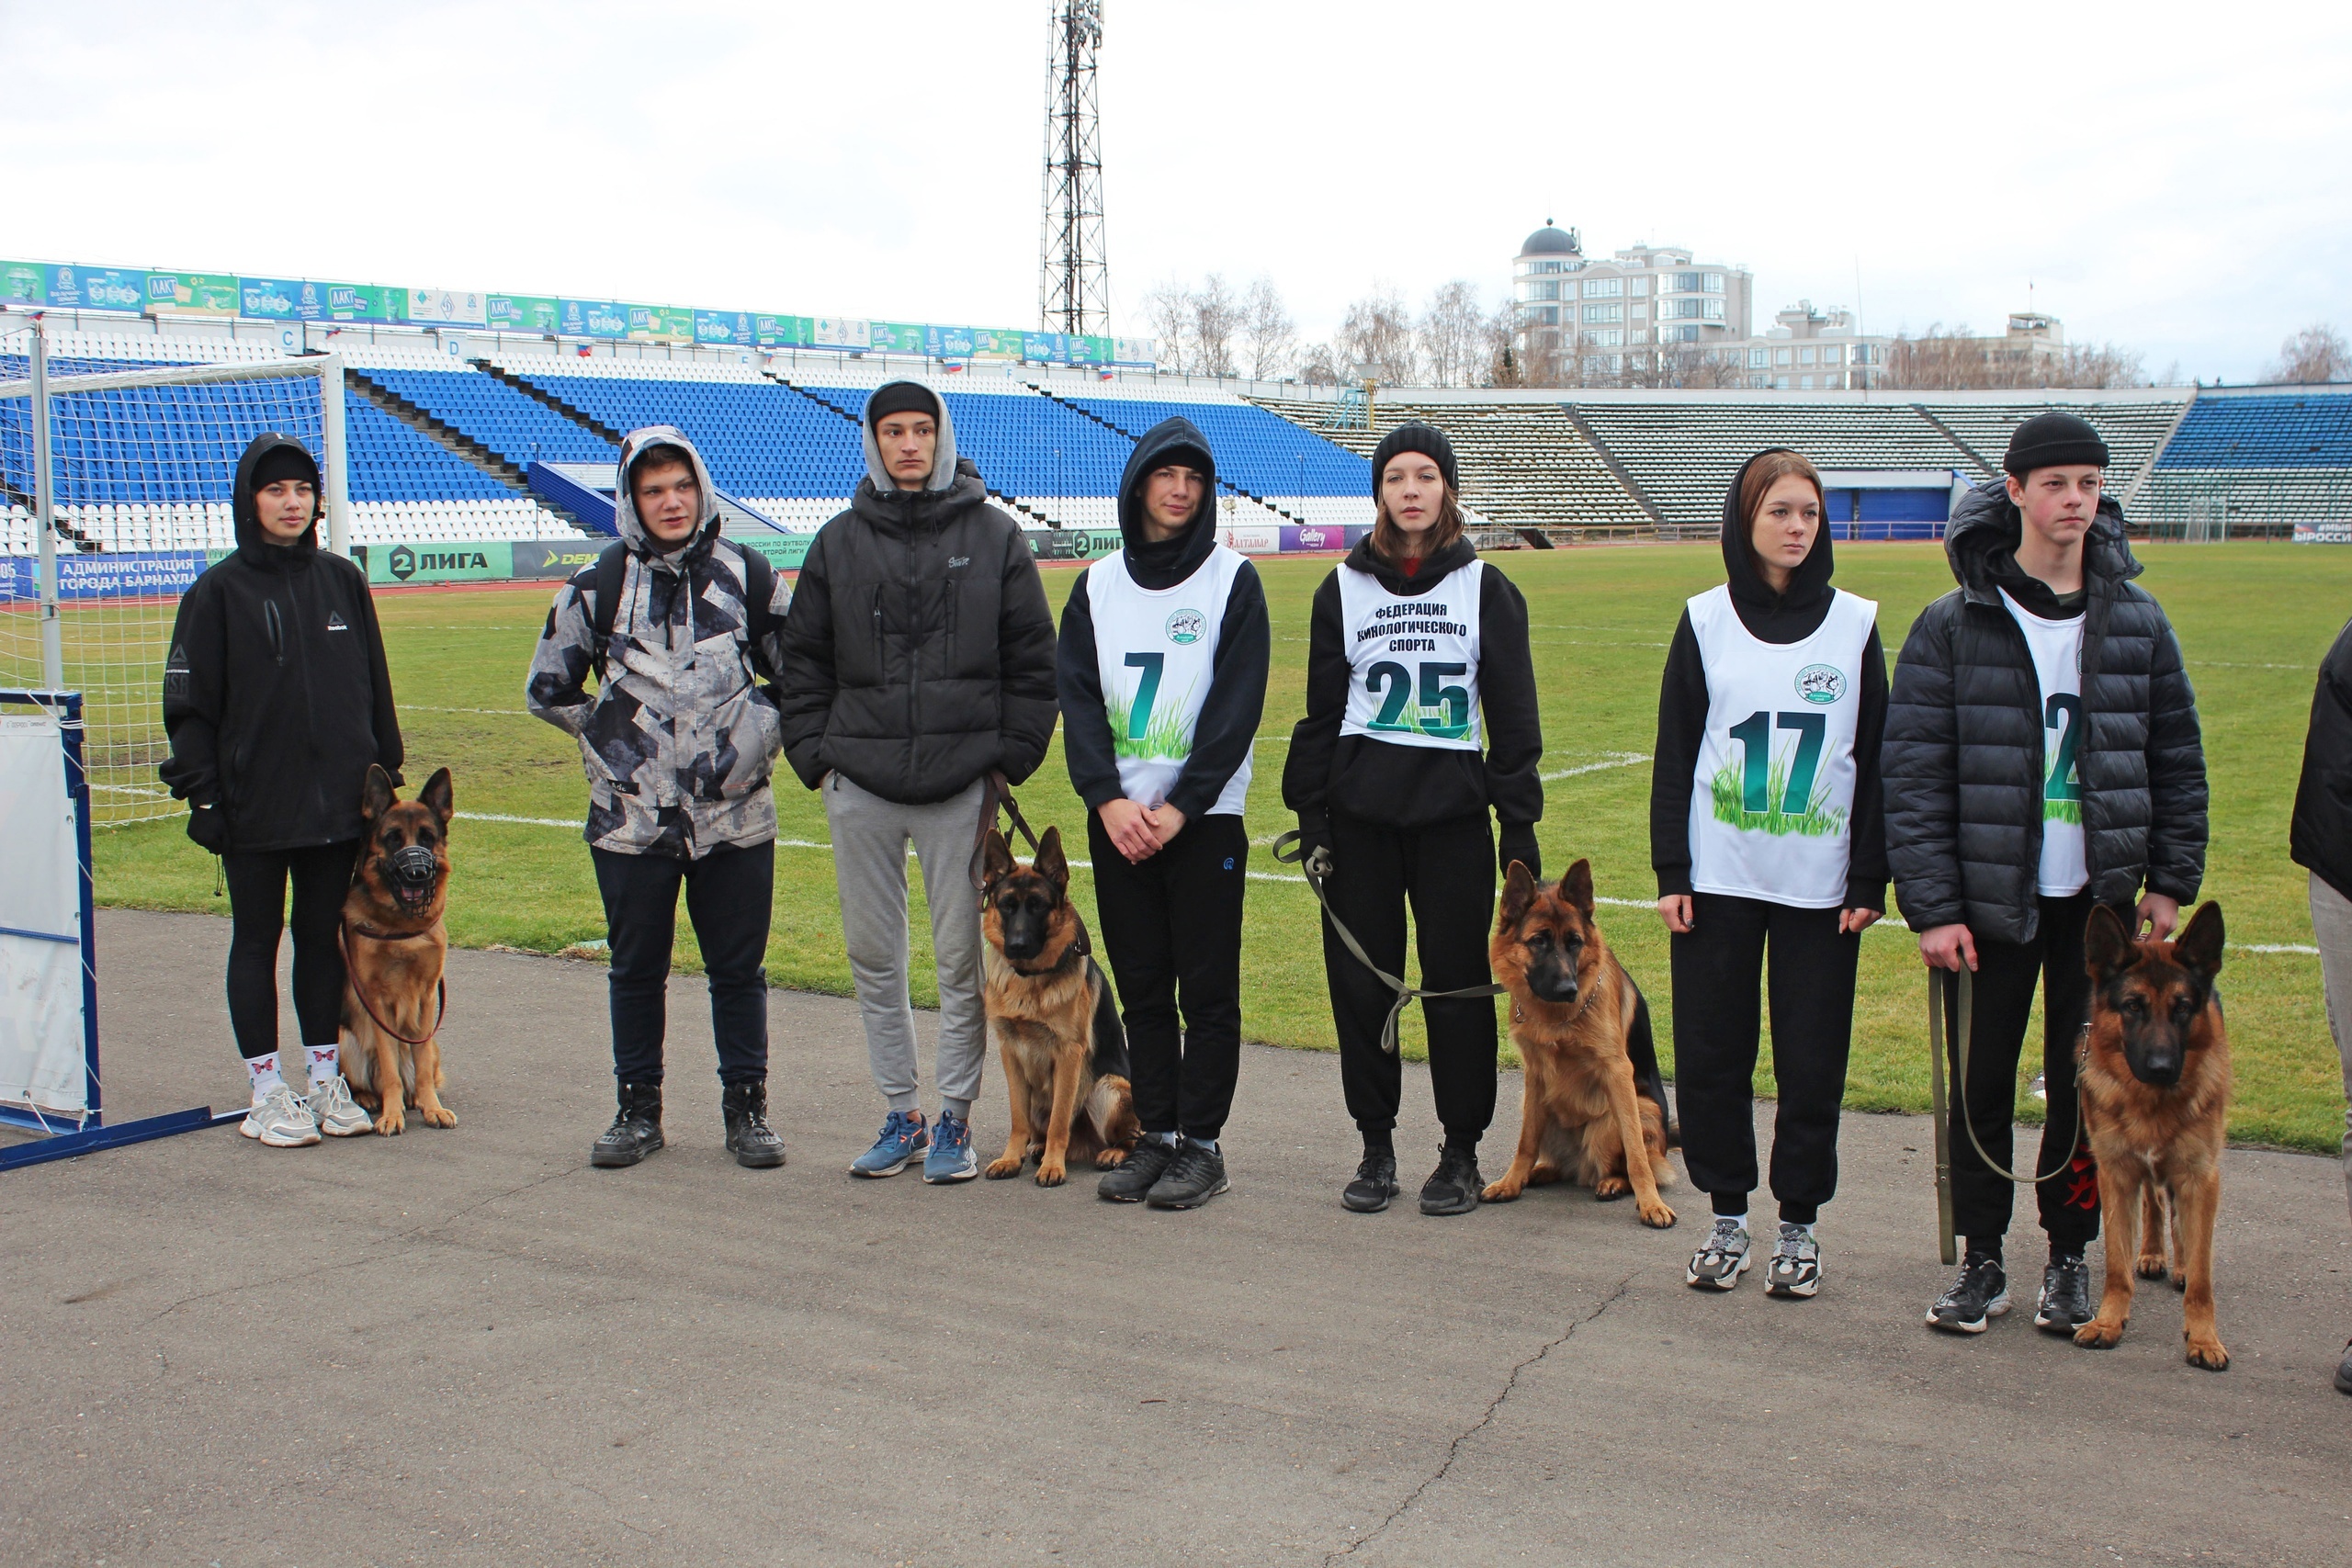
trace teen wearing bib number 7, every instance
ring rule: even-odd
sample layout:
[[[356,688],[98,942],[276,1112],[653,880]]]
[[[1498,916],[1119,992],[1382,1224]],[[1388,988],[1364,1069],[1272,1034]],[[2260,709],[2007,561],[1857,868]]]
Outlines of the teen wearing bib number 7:
[[[1834,559],[1818,472],[1798,453],[1773,449],[1744,464],[1724,502],[1722,548],[1728,581],[1690,600],[1671,643],[1661,690],[1650,812],[1654,866],[1670,941],[1678,1090],[1685,1164],[1693,1184],[1711,1194],[1715,1226],[1685,1273],[1690,1285],[1730,1291],[1751,1264],[1747,1204],[1758,1176],[1751,1097],[1759,1035],[1758,993],[1769,951],[1774,1070],[1779,1090],[1770,1177],[1781,1224],[1767,1277],[1767,1293],[1804,1299],[1820,1287],[1816,1214],[1835,1191],[1838,1124],[1848,1062],[1860,933],[1882,916],[1887,875],[1878,764],[1888,682],[1871,602],[1830,586]]]
[[[1404,971],[1406,903],[1412,904],[1422,987],[1444,990],[1487,984],[1498,863],[1489,809],[1499,825],[1500,862],[1520,861],[1541,875],[1533,826],[1542,814],[1541,732],[1523,596],[1463,537],[1454,454],[1442,432],[1416,421],[1388,434],[1373,457],[1375,527],[1317,590],[1311,615],[1306,716],[1295,727],[1283,776],[1283,801],[1297,814],[1303,851],[1329,848],[1333,868],[1325,890],[1334,911],[1385,970]],[[1378,1212],[1398,1190],[1393,1137],[1401,1093],[1401,1064],[1380,1044],[1393,994],[1341,945],[1327,919],[1323,940],[1347,1104],[1363,1138],[1363,1159],[1342,1201],[1352,1211]],[[1476,1147],[1495,1111],[1498,1041],[1493,1002],[1474,998],[1424,1000],[1430,1066],[1445,1145],[1419,1199],[1424,1214],[1464,1214],[1480,1201]]]

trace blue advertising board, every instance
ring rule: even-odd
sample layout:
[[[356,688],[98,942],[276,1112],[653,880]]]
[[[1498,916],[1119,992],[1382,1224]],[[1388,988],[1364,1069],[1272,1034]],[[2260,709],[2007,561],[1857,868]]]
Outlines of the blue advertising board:
[[[134,597],[175,597],[185,592],[213,558],[203,551],[132,554],[68,553],[57,556],[61,600],[87,600]],[[34,601],[38,596],[37,558],[30,557],[0,557],[0,603]]]
[[[618,340],[628,336],[628,308],[617,302],[565,299],[560,300],[560,324],[559,330],[563,335]]]
[[[147,299],[147,276],[146,272],[110,268],[77,267],[68,263],[49,266],[45,303],[51,308],[78,308],[137,312],[144,309]]]
[[[695,341],[699,344],[723,345],[749,345],[756,341],[752,316],[748,312],[709,311],[697,309],[693,313]]]
[[[240,277],[241,314],[248,318],[281,321],[319,321],[328,319],[327,296],[332,286],[307,280],[290,280]]]

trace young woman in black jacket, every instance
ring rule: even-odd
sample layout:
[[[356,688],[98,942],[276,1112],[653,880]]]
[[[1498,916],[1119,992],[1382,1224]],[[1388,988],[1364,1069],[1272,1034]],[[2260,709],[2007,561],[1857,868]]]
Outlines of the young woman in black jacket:
[[[1306,714],[1295,728],[1283,781],[1285,804],[1297,814],[1303,852],[1329,848],[1333,868],[1326,887],[1333,909],[1384,969],[1404,968],[1406,902],[1412,904],[1423,987],[1445,990],[1486,984],[1498,870],[1516,859],[1541,874],[1533,826],[1542,815],[1541,732],[1524,601],[1514,584],[1481,561],[1463,533],[1454,455],[1443,433],[1416,421],[1388,434],[1373,457],[1375,528],[1317,591],[1311,616]],[[1401,1092],[1401,1063],[1380,1043],[1394,994],[1347,951],[1326,920],[1325,953],[1347,1103],[1363,1138],[1364,1156],[1342,1200],[1351,1210],[1377,1213],[1398,1190],[1393,1137]],[[1424,1214],[1466,1213],[1481,1201],[1476,1147],[1495,1111],[1498,1040],[1492,1000],[1476,998],[1424,1001],[1430,1066],[1445,1145],[1419,1200]]]
[[[253,1108],[240,1131],[269,1146],[294,1146],[364,1132],[370,1124],[340,1075],[338,1045],[345,969],[334,938],[363,828],[359,802],[369,766],[382,764],[398,783],[403,753],[381,637],[364,572],[346,559],[318,550],[319,471],[313,457],[291,437],[267,432],[253,440],[239,463],[232,496],[238,550],[203,573],[181,599],[165,668],[162,704],[172,755],[159,772],[175,796],[190,802],[188,837],[220,857],[233,917],[226,989],[232,1029],[250,1077]],[[307,1093],[288,1087],[278,1058],[276,964],[289,879],[292,885],[293,998],[304,1042]]]
[[[1767,1276],[1768,1294],[1804,1298],[1818,1292],[1817,1209],[1832,1196],[1861,933],[1883,914],[1887,874],[1878,761],[1889,691],[1874,604],[1832,587],[1833,558],[1818,472],[1797,452],[1772,449],[1745,463],[1725,498],[1721,545],[1727,582],[1690,600],[1673,636],[1661,688],[1651,802],[1652,856],[1671,949],[1678,1093],[1685,1163],[1693,1184],[1711,1194],[1715,1225],[1686,1270],[1687,1284],[1728,1292],[1750,1265],[1747,1201],[1758,1177],[1751,1095],[1760,1032],[1758,997],[1769,945],[1773,1056],[1779,1093],[1770,1178],[1781,1221]]]

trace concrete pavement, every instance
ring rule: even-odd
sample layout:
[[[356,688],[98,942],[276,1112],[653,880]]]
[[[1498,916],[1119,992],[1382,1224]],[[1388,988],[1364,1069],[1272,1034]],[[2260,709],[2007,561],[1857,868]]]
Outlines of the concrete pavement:
[[[2098,1354],[2035,1333],[2022,1310],[1973,1341],[1930,1335],[1919,1318],[1939,1288],[1927,1126],[1916,1118],[1849,1117],[1842,1196],[1825,1214],[1826,1292],[1809,1303],[1690,1292],[1680,1278],[1706,1205],[1680,1184],[1672,1232],[1557,1188],[1456,1220],[1346,1214],[1335,1200],[1355,1157],[1332,1055],[1251,1048],[1227,1141],[1234,1192],[1191,1215],[1101,1205],[1091,1184],[854,1182],[843,1171],[880,1119],[851,1003],[777,992],[771,1106],[792,1158],[782,1172],[743,1172],[724,1157],[701,982],[673,984],[667,1150],[632,1172],[585,1169],[585,1149],[612,1110],[600,967],[516,955],[454,953],[445,1045],[458,1129],[269,1152],[222,1129],[0,1175],[0,1556],[11,1564],[482,1563],[1570,1563],[2330,1562],[2352,1560],[2352,1404],[2327,1380],[2352,1323],[2352,1231],[2332,1161],[2234,1151],[2225,1175],[2218,1298],[2233,1370],[2210,1375],[2182,1363],[2177,1296],[2144,1287],[2124,1345]],[[107,910],[100,915],[101,1003],[110,1105],[125,1116],[243,1095],[220,1000],[225,921]],[[1409,1187],[1435,1156],[1425,1074],[1409,1067],[1401,1146]],[[976,1120],[985,1159],[1004,1134],[994,1067]],[[2029,1199],[2011,1251],[2024,1274],[2039,1272]],[[1516,1119],[1511,1084],[1487,1164],[1499,1168]]]

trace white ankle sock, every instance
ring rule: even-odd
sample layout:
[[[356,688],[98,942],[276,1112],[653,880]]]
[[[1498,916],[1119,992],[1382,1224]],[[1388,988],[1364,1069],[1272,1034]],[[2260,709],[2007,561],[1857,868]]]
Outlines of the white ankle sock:
[[[273,1052],[261,1056],[249,1058],[244,1061],[250,1074],[253,1103],[258,1104],[274,1089],[285,1087],[279,1067],[278,1053]]]
[[[1147,1139],[1172,1148],[1179,1143],[1179,1134],[1172,1132],[1161,1132],[1159,1133],[1148,1133],[1142,1135]]]
[[[1188,1138],[1187,1141],[1214,1154],[1219,1152],[1218,1141],[1215,1139],[1195,1139]]]
[[[339,1042],[322,1045],[305,1046],[310,1083],[315,1088],[339,1076]]]

